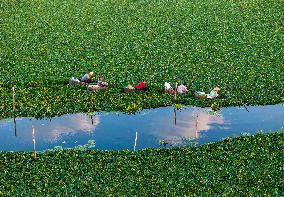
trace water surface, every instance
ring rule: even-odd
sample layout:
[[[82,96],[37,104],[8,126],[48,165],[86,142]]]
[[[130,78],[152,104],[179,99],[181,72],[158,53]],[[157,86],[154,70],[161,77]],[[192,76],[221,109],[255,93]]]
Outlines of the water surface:
[[[258,106],[234,107],[222,108],[219,113],[212,112],[210,108],[187,107],[181,110],[174,111],[173,107],[166,107],[154,109],[146,109],[135,115],[129,115],[121,113],[97,113],[91,116],[82,113],[65,115],[48,119],[43,119],[39,120],[27,118],[20,118],[0,120],[0,151],[33,151],[32,130],[34,125],[37,150],[43,150],[50,149],[56,146],[61,146],[64,148],[69,148],[88,143],[88,140],[95,140],[96,144],[95,149],[108,150],[134,149],[135,132],[138,136],[136,149],[161,147],[161,142],[165,142],[169,145],[175,146],[190,145],[194,146],[222,140],[223,138],[239,136],[243,134],[254,134],[256,131],[263,130],[267,132],[276,130],[284,127],[284,106],[280,104],[278,105]]]

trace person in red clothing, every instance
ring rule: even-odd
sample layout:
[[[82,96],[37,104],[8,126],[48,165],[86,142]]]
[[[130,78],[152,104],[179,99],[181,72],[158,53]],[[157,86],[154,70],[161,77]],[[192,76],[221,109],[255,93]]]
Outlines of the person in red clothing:
[[[148,85],[147,82],[143,81],[139,83],[135,86],[136,91],[137,90],[142,91],[146,91],[148,89]]]

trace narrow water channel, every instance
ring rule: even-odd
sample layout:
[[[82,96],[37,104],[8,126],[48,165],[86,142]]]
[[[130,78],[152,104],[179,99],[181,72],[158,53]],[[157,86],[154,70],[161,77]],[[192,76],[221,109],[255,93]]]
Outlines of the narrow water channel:
[[[129,115],[121,113],[109,113],[107,112],[97,113],[92,116],[85,114],[70,114],[52,118],[39,120],[27,118],[21,118],[0,120],[0,151],[33,151],[32,130],[34,125],[37,150],[44,150],[53,148],[58,145],[64,148],[71,148],[80,145],[87,144],[89,140],[95,140],[96,144],[94,149],[105,150],[111,150],[134,149],[134,142],[137,131],[137,140],[136,149],[152,148],[161,147],[163,143],[169,146],[179,146],[188,145],[195,146],[203,144],[222,140],[227,137],[233,137],[242,135],[253,134],[258,131],[262,130],[267,132],[276,130],[284,127],[284,106],[281,104],[278,105],[235,107],[222,108],[218,113],[213,113],[210,108],[187,107],[181,110],[174,111],[173,107],[166,107],[154,109],[146,109],[135,115]]]

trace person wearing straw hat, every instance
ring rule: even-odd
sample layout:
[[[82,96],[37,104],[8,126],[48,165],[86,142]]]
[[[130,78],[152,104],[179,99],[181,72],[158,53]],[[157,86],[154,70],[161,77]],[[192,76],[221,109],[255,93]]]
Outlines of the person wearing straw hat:
[[[108,83],[104,81],[103,77],[101,76],[99,79],[99,80],[96,85],[92,85],[92,84],[87,86],[87,89],[92,91],[95,90],[102,90],[106,89],[109,85]]]
[[[219,87],[215,87],[215,89],[214,87],[212,91],[211,89],[211,91],[208,95],[207,93],[207,98],[211,99],[215,98],[219,96],[218,91],[220,91],[220,88]]]
[[[123,92],[127,93],[132,92],[136,91],[135,90],[135,89],[132,85],[128,84],[127,86],[123,88]]]

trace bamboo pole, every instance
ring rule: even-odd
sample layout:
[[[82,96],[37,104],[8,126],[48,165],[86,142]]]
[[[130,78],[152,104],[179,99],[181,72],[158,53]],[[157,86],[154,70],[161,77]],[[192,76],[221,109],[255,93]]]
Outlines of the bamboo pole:
[[[17,136],[16,122],[15,113],[15,107],[16,109],[15,104],[15,88],[13,85],[12,89],[13,95],[13,116],[14,126],[15,136]]]
[[[136,145],[138,137],[138,134],[136,130],[136,135],[134,145],[134,152],[136,149]]]
[[[174,103],[176,103],[177,91],[177,87],[178,83],[176,81],[175,85],[174,96]]]
[[[195,148],[197,144],[198,132],[198,118],[199,114],[197,113],[196,119],[195,130],[195,141],[194,146]]]
[[[13,93],[13,115],[15,111],[15,87],[13,85],[12,89]]]
[[[91,120],[92,126],[94,124],[93,117],[93,115],[91,115]]]
[[[176,81],[174,91],[174,104],[176,104],[177,90],[178,83]],[[174,122],[176,126],[176,110],[174,106]]]
[[[177,122],[176,115],[176,109],[174,107],[174,120],[175,126]]]
[[[13,117],[14,123],[14,131],[16,137],[17,135],[17,131],[16,120],[15,116]]]
[[[89,109],[93,109],[93,94],[91,94],[90,97],[90,105]],[[91,122],[93,126],[93,113],[91,116]]]
[[[34,125],[32,125],[32,134],[34,149],[34,160],[36,160],[36,145],[35,136],[35,132]]]
[[[176,81],[174,91],[174,102],[173,100],[174,104],[176,104],[177,90],[178,83]],[[176,110],[174,105],[174,122],[176,126]]]

